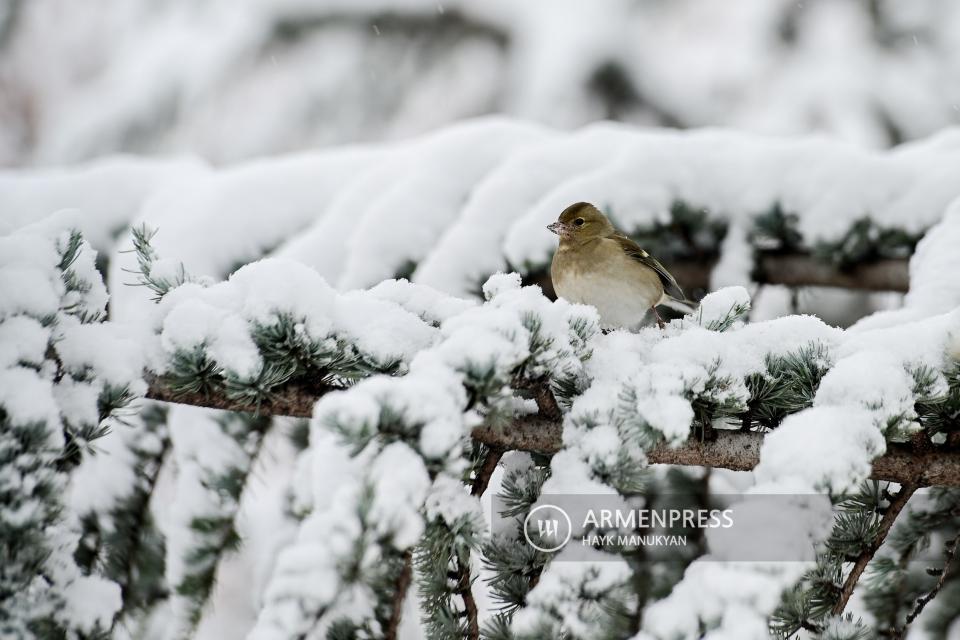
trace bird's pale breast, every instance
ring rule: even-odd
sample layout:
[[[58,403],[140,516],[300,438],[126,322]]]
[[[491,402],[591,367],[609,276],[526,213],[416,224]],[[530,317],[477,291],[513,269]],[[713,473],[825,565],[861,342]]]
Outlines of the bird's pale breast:
[[[656,273],[640,264],[619,250],[612,251],[600,241],[593,247],[581,247],[574,251],[560,249],[555,255],[551,270],[554,288],[557,295],[571,302],[587,304],[597,307],[603,328],[629,328],[638,325],[651,307],[659,302],[663,296],[663,287]]]

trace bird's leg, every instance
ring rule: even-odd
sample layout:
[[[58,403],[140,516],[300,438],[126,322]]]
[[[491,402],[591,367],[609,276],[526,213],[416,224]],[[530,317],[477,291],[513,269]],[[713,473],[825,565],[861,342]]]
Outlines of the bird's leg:
[[[651,306],[651,310],[652,310],[654,314],[659,328],[664,330],[665,324],[658,312],[655,306]]]

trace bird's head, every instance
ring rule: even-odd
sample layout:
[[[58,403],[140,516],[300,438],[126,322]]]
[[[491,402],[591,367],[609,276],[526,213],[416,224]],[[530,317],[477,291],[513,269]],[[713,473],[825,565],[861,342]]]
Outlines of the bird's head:
[[[585,242],[595,238],[607,236],[614,231],[613,226],[604,214],[592,204],[584,202],[578,202],[566,208],[560,215],[557,221],[546,228],[558,235],[562,241]]]

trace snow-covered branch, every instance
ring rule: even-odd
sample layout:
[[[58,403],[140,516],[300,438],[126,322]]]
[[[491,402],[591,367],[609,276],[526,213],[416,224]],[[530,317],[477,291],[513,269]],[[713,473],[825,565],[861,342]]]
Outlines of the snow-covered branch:
[[[759,462],[764,439],[764,432],[732,430],[713,430],[713,439],[704,441],[694,437],[677,446],[659,444],[646,453],[649,463],[718,468],[739,471],[752,471]],[[911,444],[889,443],[886,453],[873,459],[869,477],[878,480],[915,484],[919,486],[960,486],[960,447],[930,444],[921,448]],[[504,451],[521,451],[553,454],[563,448],[562,421],[527,416],[518,419],[505,426],[480,425],[471,429],[471,437],[479,443]],[[251,403],[233,401],[221,396],[204,396],[200,394],[177,395],[156,381],[148,390],[147,397],[169,402],[267,415],[310,417],[313,405],[321,397],[297,390],[281,390],[274,399],[258,407]],[[960,429],[960,421],[954,427]]]

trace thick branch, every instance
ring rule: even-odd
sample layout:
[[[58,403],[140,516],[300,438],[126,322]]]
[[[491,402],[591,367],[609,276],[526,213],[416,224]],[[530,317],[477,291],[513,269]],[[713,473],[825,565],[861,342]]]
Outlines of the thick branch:
[[[804,254],[770,255],[761,254],[757,262],[755,276],[758,282],[791,286],[819,286],[880,291],[893,291],[906,292],[909,287],[908,260],[904,259],[882,259],[840,270],[829,263]]]
[[[869,545],[858,557],[844,583],[838,600],[835,604],[832,611],[833,615],[840,615],[846,606],[863,572],[878,550],[883,543],[897,517],[918,487],[913,484],[904,484],[896,495],[892,498],[888,507],[881,519],[877,533]]]
[[[830,263],[804,253],[787,254],[777,253],[760,253],[756,261],[753,277],[759,284],[783,285],[792,287],[819,286],[859,290],[907,292],[909,285],[908,259],[881,259],[843,269],[839,269]],[[700,291],[709,291],[711,274],[716,260],[701,261],[663,262],[688,293]],[[554,297],[554,291],[549,276],[544,275],[532,278],[531,282],[540,285],[546,295]]]
[[[534,398],[538,408],[538,414],[541,418],[557,422],[561,421],[563,415],[554,395],[550,388],[545,384],[539,384],[534,391]]]
[[[921,486],[960,486],[960,448],[931,446],[921,450],[909,445],[889,443],[885,454],[873,460],[872,479]],[[717,430],[715,439],[704,442],[692,440],[674,449],[661,444],[648,453],[650,463],[690,466],[703,466],[741,471],[751,471],[759,462],[763,434],[756,432]],[[474,439],[492,448],[547,453],[556,453],[562,446],[562,423],[558,420],[548,420],[534,416],[520,418],[508,427],[478,426],[471,432]],[[176,395],[154,380],[146,396],[153,399],[235,411],[308,418],[319,395],[315,392],[306,393],[301,390],[287,389],[278,394],[275,399],[258,407],[251,403],[195,394]]]
[[[184,393],[176,392],[163,382],[155,378],[147,378],[149,386],[145,397],[154,400],[217,409],[266,415],[310,418],[312,414],[313,406],[320,396],[336,388],[330,387],[311,389],[295,385],[286,385],[272,394],[269,400],[258,405],[244,400],[235,400],[221,394],[214,395],[190,392]]]
[[[660,445],[648,452],[648,459],[651,463],[690,466],[702,466],[740,471],[751,471],[759,462],[763,433],[728,430],[716,430],[716,439],[708,441],[691,440],[676,448]],[[960,486],[960,450],[933,447],[920,452],[910,445],[889,443],[885,454],[873,460],[872,479],[922,486]],[[562,432],[561,423],[528,417],[519,420],[509,427],[502,429],[485,426],[476,427],[472,434],[475,439],[491,446],[500,446],[510,450],[520,450],[553,453],[560,449]]]

